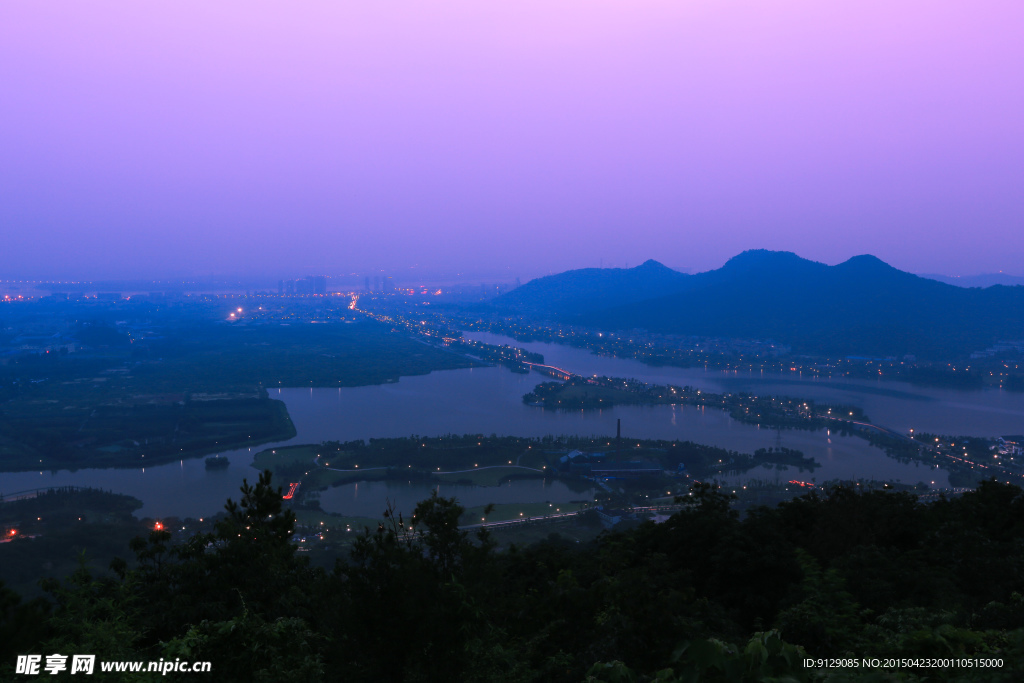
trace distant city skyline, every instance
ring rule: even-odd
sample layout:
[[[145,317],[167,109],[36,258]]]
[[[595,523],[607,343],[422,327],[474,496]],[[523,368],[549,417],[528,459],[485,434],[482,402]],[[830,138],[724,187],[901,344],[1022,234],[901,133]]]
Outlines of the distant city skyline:
[[[217,277],[284,279],[335,273],[442,276],[511,281],[584,267],[637,265],[650,258],[687,272],[709,271],[747,248],[783,250],[832,265],[867,252],[908,273],[962,276],[996,273],[1024,276],[1024,41],[1024,3],[1014,2],[839,0],[638,1],[528,0],[483,3],[466,0],[400,6],[312,0],[300,6],[261,2],[79,3],[74,2],[0,4],[0,236],[0,279],[179,279]]]
[[[419,283],[426,285],[500,283],[522,284],[530,280],[565,271],[543,272],[531,277],[523,277],[512,273],[510,269],[484,270],[459,272],[416,268],[368,269],[348,272],[300,270],[278,273],[207,273],[181,277],[145,278],[114,277],[106,278],[0,278],[0,285],[20,282],[27,283],[111,284],[118,283],[137,285],[147,283],[179,286],[183,284],[243,286],[277,291],[291,282],[295,286],[300,281],[326,277],[328,286],[337,289],[341,282],[352,289],[362,289],[372,291],[385,291],[381,285],[387,281],[406,287]],[[987,286],[994,284],[1024,285],[1024,270],[952,274],[940,273],[912,273],[920,276],[966,287]],[[594,268],[635,268],[643,263],[601,261],[598,265],[583,264],[566,270]],[[701,270],[662,263],[681,273],[694,274],[721,267],[724,263],[717,266]],[[848,259],[826,264],[835,265]]]

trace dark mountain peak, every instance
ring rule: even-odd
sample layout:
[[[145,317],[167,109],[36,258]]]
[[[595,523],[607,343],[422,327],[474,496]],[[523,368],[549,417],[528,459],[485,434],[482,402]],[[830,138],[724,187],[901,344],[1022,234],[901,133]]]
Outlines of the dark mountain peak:
[[[872,255],[865,254],[853,257],[835,266],[834,271],[842,277],[865,283],[872,283],[887,282],[891,283],[900,282],[909,287],[937,287],[949,286],[922,278],[918,276],[898,269]]]
[[[854,256],[835,267],[853,270],[872,271],[887,271],[898,270],[875,256],[868,254]]]
[[[734,271],[770,268],[791,268],[796,266],[821,265],[803,258],[791,252],[785,251],[775,251],[763,249],[745,250],[725,263],[721,270],[730,270]]]
[[[668,267],[661,263],[653,259],[649,259],[643,263],[637,268],[654,269],[668,269]]]
[[[803,259],[793,253],[753,249],[737,255],[721,268],[690,276],[672,291],[642,300],[593,308],[575,318],[585,325],[620,330],[639,328],[658,333],[746,339],[771,339],[792,347],[797,353],[884,356],[911,354],[934,360],[964,357],[1001,339],[1012,339],[1024,337],[1024,287],[994,287],[984,290],[963,289],[900,271],[872,255],[860,255],[834,266]]]
[[[654,260],[648,260],[641,265],[630,268],[589,268],[573,270],[533,280],[514,290],[495,299],[493,303],[499,307],[546,313],[577,312],[648,299],[659,295],[678,290],[689,276],[669,268]]]

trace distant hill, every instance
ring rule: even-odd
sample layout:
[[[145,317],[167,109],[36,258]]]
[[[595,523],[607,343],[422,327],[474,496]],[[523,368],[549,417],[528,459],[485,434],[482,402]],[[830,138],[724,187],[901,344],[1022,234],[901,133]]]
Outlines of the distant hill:
[[[985,288],[997,285],[1012,286],[1024,285],[1024,277],[1011,275],[1000,273],[991,273],[969,276],[950,276],[934,274],[921,274],[921,277],[939,281],[944,283],[967,288],[976,287]]]
[[[593,310],[608,308],[646,299],[669,292],[680,291],[689,276],[669,268],[654,260],[649,260],[641,265],[630,269],[614,268],[603,269],[595,268],[573,270],[533,280],[493,300],[492,304],[497,307],[526,313],[574,315]]]
[[[641,328],[656,332],[775,340],[791,346],[799,353],[901,357],[907,353],[934,360],[962,357],[1002,339],[1024,339],[1024,287],[993,286],[986,289],[965,289],[900,271],[870,255],[857,256],[835,266],[809,261],[791,253],[754,250],[736,256],[719,269],[693,275],[661,275],[661,291],[652,286],[645,289],[643,272],[631,278],[632,285],[610,295],[612,277],[601,278],[602,270],[574,271],[532,282],[509,295],[537,286],[519,296],[537,312],[545,309],[538,299],[551,296],[547,311],[566,321],[608,329]],[[648,268],[656,272],[665,267],[650,263],[622,274]]]

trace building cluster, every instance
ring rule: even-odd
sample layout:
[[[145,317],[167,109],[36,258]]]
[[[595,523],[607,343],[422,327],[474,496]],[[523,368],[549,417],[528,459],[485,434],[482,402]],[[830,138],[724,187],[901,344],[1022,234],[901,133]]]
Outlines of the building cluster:
[[[323,294],[327,294],[327,277],[322,275],[316,275],[294,280],[279,280],[278,285],[278,295],[300,295]]]
[[[370,293],[393,293],[395,289],[394,279],[390,276],[376,275],[374,276],[366,276],[364,279],[364,291]]]
[[[991,447],[1000,461],[1003,468],[1019,475],[1024,475],[1024,436],[1016,436],[1012,437],[999,437],[995,440],[995,444]]]
[[[985,350],[971,353],[970,358],[976,359],[1016,354],[1020,354],[1024,355],[1024,340],[1017,340],[1013,341],[1000,341]]]
[[[6,343],[0,344],[0,360],[23,355],[36,355],[52,353],[72,353],[79,347],[78,341],[60,331],[52,334],[19,334]]]

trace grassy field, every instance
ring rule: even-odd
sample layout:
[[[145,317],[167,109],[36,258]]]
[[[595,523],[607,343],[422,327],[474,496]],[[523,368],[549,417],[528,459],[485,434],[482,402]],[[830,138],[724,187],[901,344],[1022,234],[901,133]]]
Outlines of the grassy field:
[[[452,472],[493,466],[516,465],[540,469],[551,466],[539,440],[519,437],[487,437],[475,434],[433,437],[405,437],[372,439],[368,442],[358,441],[345,443],[327,442],[314,447],[314,453],[321,453],[323,462],[339,469],[390,467],[424,472]]]
[[[257,452],[251,466],[261,471],[270,470],[278,481],[286,479],[293,481],[316,467],[316,457],[318,450],[316,446],[304,445],[304,446],[267,449]]]
[[[431,478],[446,482],[457,483],[466,483],[478,486],[496,486],[512,478],[540,478],[544,476],[543,472],[537,472],[531,469],[525,469],[521,467],[509,466],[497,466],[481,469],[451,473],[439,472],[431,473]]]
[[[361,470],[350,462],[352,454],[350,451],[339,451],[322,444],[320,445],[302,445],[263,450],[255,455],[252,466],[260,470],[270,469],[279,481],[301,481],[306,491],[318,490],[351,482],[378,480],[390,477],[389,471],[371,462],[371,467]],[[427,475],[417,470],[417,477]],[[363,457],[364,463],[369,460]]]
[[[320,468],[310,472],[302,481],[307,490],[315,490],[360,481],[374,481],[388,478],[388,470],[373,470],[364,472],[354,471],[339,471]]]
[[[547,459],[543,452],[528,441],[512,438],[493,439],[469,435],[463,437],[386,439],[376,439],[367,444],[362,442],[291,446],[260,451],[254,458],[252,466],[261,470],[270,469],[280,481],[302,481],[305,489],[311,491],[357,481],[371,481],[397,477],[423,479],[480,486],[497,486],[510,479],[544,477]],[[532,467],[509,464],[524,461],[532,463]]]

